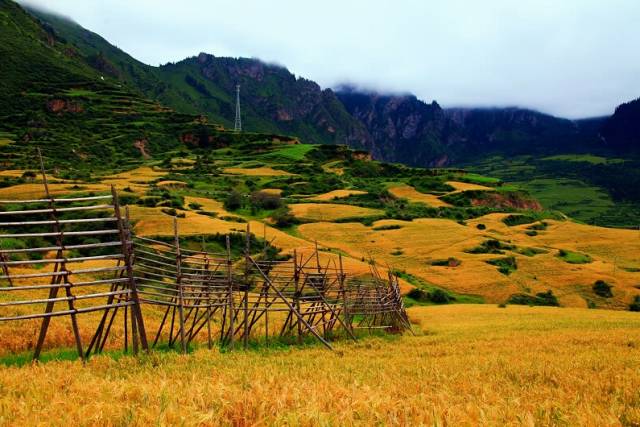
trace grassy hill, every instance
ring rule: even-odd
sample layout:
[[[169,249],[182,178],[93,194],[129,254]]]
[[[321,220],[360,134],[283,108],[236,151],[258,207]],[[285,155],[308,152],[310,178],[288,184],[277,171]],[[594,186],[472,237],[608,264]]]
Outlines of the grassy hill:
[[[12,1],[2,0],[0,4],[0,53],[5,60],[0,70],[2,104],[0,108],[0,154],[4,166],[35,167],[35,147],[42,147],[46,152],[48,166],[62,168],[71,176],[88,176],[88,169],[109,170],[125,167],[131,162],[182,146],[185,138],[193,140],[205,139],[222,128],[207,123],[198,116],[177,113],[148,98],[106,73],[102,73],[90,66],[91,58],[80,55],[75,46],[66,39],[61,37],[49,27],[40,23]]]

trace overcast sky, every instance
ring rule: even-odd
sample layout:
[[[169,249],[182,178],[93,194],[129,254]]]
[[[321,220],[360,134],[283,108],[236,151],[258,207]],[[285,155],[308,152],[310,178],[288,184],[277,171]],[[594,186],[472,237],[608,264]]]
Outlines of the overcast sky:
[[[519,106],[532,108],[560,116],[575,118],[611,114],[617,104],[640,97],[640,0],[355,0],[181,0],[29,0],[29,4],[42,6],[71,18],[146,63],[156,65],[207,52],[217,56],[254,57],[284,65],[297,75],[316,80],[322,87],[333,87],[343,82],[383,91],[412,92],[425,101],[437,100],[442,106]]]

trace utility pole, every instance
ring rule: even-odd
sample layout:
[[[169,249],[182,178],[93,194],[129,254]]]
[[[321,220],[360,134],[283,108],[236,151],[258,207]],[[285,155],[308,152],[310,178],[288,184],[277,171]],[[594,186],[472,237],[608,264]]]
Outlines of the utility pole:
[[[236,103],[235,118],[234,131],[238,132],[242,131],[241,113],[240,104],[240,86],[238,83],[236,86]]]

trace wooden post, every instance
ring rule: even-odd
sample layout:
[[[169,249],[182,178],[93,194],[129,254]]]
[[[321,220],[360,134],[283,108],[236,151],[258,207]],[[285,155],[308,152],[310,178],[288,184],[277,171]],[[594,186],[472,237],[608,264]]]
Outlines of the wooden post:
[[[53,198],[50,193],[43,160],[40,149],[36,148],[39,160],[45,193],[45,197],[49,200],[49,206],[51,210],[51,218],[54,222],[53,227],[55,233],[57,233],[56,239],[56,243],[59,248],[56,255],[57,260],[63,258],[63,254],[64,248],[62,236],[62,230],[56,214],[56,208]],[[64,274],[64,285],[66,295],[69,299],[68,304],[71,315],[72,327],[79,357],[84,361],[84,356],[81,339],[79,331],[73,298],[68,278],[68,274]],[[39,358],[49,326],[51,317],[45,317],[42,322],[38,339],[33,359],[36,360]],[[54,271],[58,271],[67,272],[66,267],[66,263],[64,261],[55,264]],[[56,297],[58,292],[59,286],[55,286],[50,289],[49,296],[50,301]],[[51,281],[51,285],[60,285],[60,280],[63,276],[54,276]],[[45,312],[52,313],[54,306],[54,302],[48,301]]]
[[[349,315],[348,306],[348,302],[346,285],[345,276],[343,268],[343,263],[342,256],[343,255],[339,254],[339,281],[340,291],[343,297],[343,309],[345,324],[350,331],[353,336],[352,322]]]
[[[208,285],[206,285],[207,299],[206,315],[207,317],[207,330],[208,348],[212,350],[213,344],[212,345],[211,325],[210,321],[211,319],[211,292]],[[204,267],[205,271],[203,274],[203,285],[205,284],[204,281],[207,280],[209,269],[209,261],[204,242],[204,236],[202,236],[202,249],[204,256],[205,263]]]
[[[294,270],[294,307],[300,314],[300,310],[299,291],[300,293],[299,284],[300,279],[298,263],[297,251],[295,248],[293,255],[294,262],[293,266]],[[296,316],[297,332],[297,339],[299,344],[302,343],[302,326],[300,318]]]
[[[248,348],[248,336],[249,332],[248,323],[248,308],[249,286],[250,260],[250,225],[248,222],[246,230],[245,253],[245,278],[244,301],[243,309],[244,315],[244,322],[243,343],[244,349]]]
[[[226,237],[227,261],[227,268],[228,290],[228,297],[229,319],[229,345],[232,349],[234,345],[235,321],[235,317],[234,298],[235,298],[233,286],[232,265],[232,258],[230,244],[230,238],[228,234]],[[222,335],[224,337],[224,330]]]
[[[267,305],[264,310],[265,324],[265,342],[268,347],[269,343],[269,305]],[[266,228],[266,224],[263,224],[263,241],[264,239],[263,248],[263,258],[266,262],[267,258],[267,245],[268,247]],[[264,298],[266,303],[268,296],[268,288],[263,286],[264,292]]]
[[[13,285],[12,281],[8,267],[6,263],[8,259],[4,253],[0,251],[0,262],[2,265],[2,270],[4,275],[7,276],[7,280],[10,287],[14,286]]]
[[[315,254],[317,266],[317,272],[320,273],[321,273],[321,268],[319,256],[318,243],[316,239],[315,241]]]
[[[174,237],[176,252],[176,282],[178,289],[178,300],[179,322],[181,345],[183,353],[187,353],[187,344],[185,338],[184,302],[184,298],[181,273],[181,255],[178,229],[177,218],[174,217],[173,225],[174,227]]]
[[[119,235],[122,245],[122,249],[131,295],[131,299],[135,302],[131,307],[131,320],[133,349],[136,354],[138,350],[137,348],[138,334],[143,348],[146,352],[148,349],[147,337],[142,314],[141,307],[133,270],[133,249],[131,239],[130,225],[128,208],[125,209],[125,218],[122,217],[118,196],[114,186],[112,184],[111,189],[114,206],[114,212],[116,216]]]

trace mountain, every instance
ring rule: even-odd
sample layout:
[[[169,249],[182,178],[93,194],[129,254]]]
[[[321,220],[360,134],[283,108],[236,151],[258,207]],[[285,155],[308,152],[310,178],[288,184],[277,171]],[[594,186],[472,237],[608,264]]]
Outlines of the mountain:
[[[350,113],[364,124],[371,134],[376,148],[382,159],[420,166],[442,166],[457,164],[496,153],[511,156],[522,154],[549,154],[597,149],[597,139],[592,129],[572,121],[521,108],[460,108],[442,109],[435,101],[428,104],[411,95],[388,95],[359,91],[348,87],[337,90],[338,97]]]
[[[209,120],[229,127],[233,125],[235,109],[235,85],[240,84],[244,126],[246,130],[293,135],[304,142],[342,144],[370,151],[375,159],[403,163],[414,166],[444,166],[466,164],[491,155],[511,156],[593,152],[613,152],[627,149],[624,132],[615,129],[630,129],[625,114],[631,107],[622,108],[615,119],[611,119],[606,132],[602,131],[603,119],[573,121],[522,108],[441,108],[436,102],[426,103],[410,94],[397,95],[355,90],[351,87],[339,87],[336,91],[322,88],[313,81],[295,76],[284,67],[246,58],[225,58],[203,53],[177,62],[155,67],[144,64],[71,20],[36,10],[29,11],[39,19],[50,34],[67,42],[74,54],[101,75],[118,82],[124,88],[169,107],[180,113],[206,116]],[[603,143],[601,134],[609,135],[609,144]]]
[[[226,138],[258,138],[251,135],[224,135],[220,125],[210,124],[203,117],[177,112],[146,96],[132,76],[142,76],[140,81],[149,81],[150,77],[140,74],[146,67],[123,56],[120,64],[130,77],[123,81],[123,74],[102,53],[104,43],[96,43],[97,47],[92,51],[81,51],[78,46],[51,26],[35,19],[14,2],[7,0],[0,0],[0,55],[2,62],[0,69],[0,95],[3,101],[0,105],[0,156],[2,167],[38,168],[36,148],[41,147],[46,154],[47,163],[60,167],[70,175],[87,174],[87,170],[109,170],[126,168],[129,163],[184,147],[185,143],[214,145]]]
[[[372,149],[371,140],[366,129],[346,111],[331,89],[323,89],[313,81],[295,76],[284,67],[268,64],[255,59],[241,58],[223,58],[203,53],[174,64],[170,63],[159,67],[153,67],[142,63],[108,42],[103,38],[68,19],[35,9],[28,10],[60,37],[72,43],[85,61],[96,69],[118,80],[124,85],[182,113],[193,114],[203,114],[213,121],[229,127],[233,126],[235,111],[235,86],[240,83],[243,126],[250,131],[274,133],[293,135],[309,143],[339,143],[358,148]]]
[[[614,114],[604,122],[601,132],[606,144],[616,150],[621,151],[630,151],[636,153],[640,152],[640,98],[617,107]]]
[[[387,161],[406,163],[410,165],[431,166],[441,166],[451,163],[446,144],[442,142],[448,132],[450,123],[446,118],[444,112],[437,103],[427,104],[419,100],[414,95],[387,95],[357,91],[349,87],[341,87],[337,92],[338,99],[343,103],[349,113],[363,124],[370,134],[375,148],[373,152],[374,156]]]

